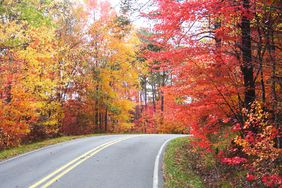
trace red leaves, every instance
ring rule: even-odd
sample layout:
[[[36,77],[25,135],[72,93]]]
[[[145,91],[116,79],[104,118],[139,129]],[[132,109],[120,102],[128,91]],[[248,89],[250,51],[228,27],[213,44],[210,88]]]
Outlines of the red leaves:
[[[256,178],[256,176],[248,173],[246,177],[247,181],[254,181]]]
[[[280,186],[278,185],[282,186],[282,178],[281,176],[277,174],[272,174],[274,175],[266,175],[262,177],[262,181],[264,184],[265,185],[269,187]]]
[[[93,123],[89,122],[87,118],[87,116],[91,114],[88,110],[89,107],[85,104],[79,101],[73,100],[68,100],[64,106],[64,117],[62,121],[61,132],[68,135],[88,134],[93,132],[94,128],[94,127]]]
[[[232,131],[237,132],[235,131],[240,131],[241,130],[241,126],[240,123],[236,123],[236,124],[232,126]]]
[[[229,165],[238,165],[244,163],[246,163],[248,160],[245,158],[240,157],[236,156],[237,157],[227,158],[223,158],[222,157],[221,162],[225,163]]]
[[[222,1],[218,0],[190,1],[178,1],[158,0],[157,9],[149,16],[156,21],[155,29],[157,34],[152,39],[157,43],[161,44],[163,50],[149,54],[151,60],[159,62],[161,67],[167,67],[171,74],[171,85],[162,90],[170,99],[169,108],[173,116],[186,125],[195,139],[194,146],[204,148],[206,152],[211,151],[216,155],[222,149],[232,158],[221,158],[223,163],[230,165],[241,165],[255,168],[247,177],[250,182],[261,177],[274,169],[274,162],[278,155],[277,149],[273,144],[278,132],[276,127],[281,122],[271,123],[271,117],[266,116],[265,111],[269,111],[273,114],[280,115],[282,108],[271,110],[278,104],[273,99],[274,94],[280,99],[282,95],[275,94],[268,84],[259,83],[259,79],[263,82],[271,79],[269,61],[271,54],[264,53],[262,49],[272,42],[266,40],[271,36],[265,31],[269,29],[278,30],[274,23],[279,25],[277,14],[278,9],[269,7],[271,1]],[[250,88],[246,85],[245,74],[241,67],[244,57],[241,52],[246,50],[252,51],[248,56],[253,57],[253,63],[254,71],[262,73],[256,75],[255,89],[257,94],[256,99],[263,101],[263,109],[255,109],[256,103],[252,105],[253,110],[249,112],[241,110],[248,105],[247,93]],[[247,47],[243,46],[242,41],[243,34],[242,29],[242,17],[250,21],[250,29],[251,45]],[[273,45],[280,44],[278,35],[273,34]],[[279,52],[273,52],[273,57],[279,56]],[[259,58],[262,69],[257,67]],[[276,88],[279,84],[274,84],[271,88]],[[185,102],[184,98],[190,98],[189,102]],[[265,94],[264,98],[260,99],[261,94]],[[279,4],[272,1],[275,6]]]
[[[255,134],[253,132],[249,131],[248,131],[245,137],[245,139],[248,143],[253,144],[255,140]]]

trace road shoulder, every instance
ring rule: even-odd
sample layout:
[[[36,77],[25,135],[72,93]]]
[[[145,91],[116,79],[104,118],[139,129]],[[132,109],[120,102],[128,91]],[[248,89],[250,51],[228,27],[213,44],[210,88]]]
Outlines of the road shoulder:
[[[164,173],[164,187],[167,188],[188,187],[204,187],[202,182],[199,176],[195,174],[191,168],[189,166],[189,157],[186,156],[188,152],[186,147],[189,142],[188,138],[186,137],[180,137],[182,138],[177,138],[173,140],[169,143],[168,144],[164,153],[163,165]]]

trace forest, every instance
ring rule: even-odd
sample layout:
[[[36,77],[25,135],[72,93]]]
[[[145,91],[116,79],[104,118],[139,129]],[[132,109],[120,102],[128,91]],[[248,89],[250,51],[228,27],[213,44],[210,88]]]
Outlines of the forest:
[[[217,162],[231,167],[242,166],[249,171],[245,178],[255,186],[277,187],[282,186],[281,167],[282,97],[282,3],[277,0],[150,0],[150,7],[143,11],[137,5],[136,0],[122,0],[118,12],[110,2],[102,0],[0,0],[0,149],[2,150],[23,144],[66,135],[78,135],[94,133],[177,133],[193,135],[193,145],[202,155],[213,156]],[[139,11],[143,21],[141,26],[135,25],[131,18],[132,13]]]

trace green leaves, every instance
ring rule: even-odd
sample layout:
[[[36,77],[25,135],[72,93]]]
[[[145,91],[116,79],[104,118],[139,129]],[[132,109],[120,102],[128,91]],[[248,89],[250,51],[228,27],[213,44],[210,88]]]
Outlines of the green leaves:
[[[52,22],[51,23],[51,19],[50,19],[45,12],[45,16],[43,10],[37,9],[39,8],[34,6],[34,5],[26,3],[22,3],[17,6],[16,11],[20,12],[19,16],[19,20],[20,19],[27,21],[28,23],[29,24],[34,27],[39,27],[43,25],[48,26],[50,26]]]

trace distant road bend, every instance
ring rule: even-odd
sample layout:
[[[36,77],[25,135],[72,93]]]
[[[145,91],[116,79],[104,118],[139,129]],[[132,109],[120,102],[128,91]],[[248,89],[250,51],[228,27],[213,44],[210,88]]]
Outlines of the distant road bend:
[[[167,142],[172,139],[183,135],[159,134],[161,135],[116,135],[98,136],[74,140],[44,148],[40,150],[8,160],[4,161],[0,163],[0,188],[45,188],[49,187],[60,188],[157,188],[162,187],[162,183],[161,160],[164,147]]]

